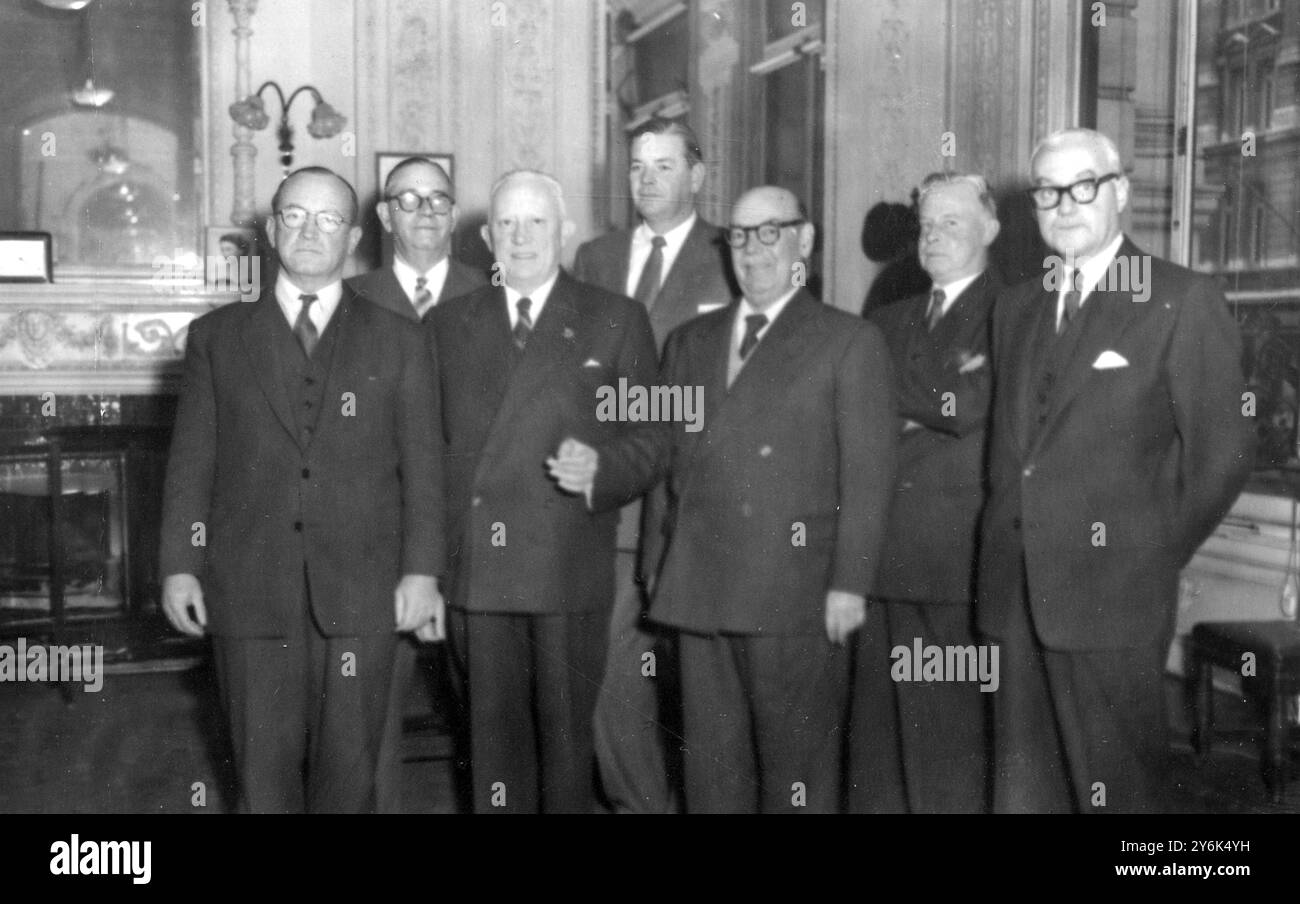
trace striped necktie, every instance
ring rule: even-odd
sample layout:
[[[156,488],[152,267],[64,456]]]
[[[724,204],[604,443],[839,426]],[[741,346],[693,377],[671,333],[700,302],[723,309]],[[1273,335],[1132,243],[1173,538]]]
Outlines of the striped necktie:
[[[518,318],[512,332],[514,343],[520,351],[524,350],[532,330],[533,324],[530,314],[531,300],[527,297],[521,297],[517,302]]]
[[[423,276],[419,276],[415,283],[416,290],[414,298],[414,304],[417,316],[422,319],[427,312],[434,304],[434,300],[431,292],[427,287],[427,279]]]
[[[319,339],[319,333],[316,326],[309,316],[310,305],[319,299],[316,294],[303,294],[299,296],[302,302],[302,306],[293,327],[293,331],[306,356],[310,359],[314,349]]]

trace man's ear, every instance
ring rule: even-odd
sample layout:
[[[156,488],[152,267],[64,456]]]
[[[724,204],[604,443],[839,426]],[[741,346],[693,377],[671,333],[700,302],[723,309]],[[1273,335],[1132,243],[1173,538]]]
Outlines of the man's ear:
[[[363,231],[361,227],[355,225],[349,228],[348,243],[348,256],[354,253],[363,235]]]
[[[1000,221],[993,217],[987,217],[983,229],[983,244],[986,248],[991,245],[1000,233]]]
[[[276,248],[276,215],[272,214],[266,218],[265,230],[268,242],[272,249]]]
[[[376,212],[384,231],[391,234],[392,230],[391,211],[388,201],[380,200],[376,205]]]
[[[480,234],[483,241],[489,250],[495,253],[495,249],[493,245],[491,230],[487,224],[483,224],[480,228]]]
[[[1129,196],[1129,182],[1126,175],[1121,175],[1114,183],[1118,210],[1122,211],[1126,210]]]
[[[702,188],[705,179],[707,174],[707,167],[702,163],[694,163],[691,167],[691,188],[692,194],[698,194]]]
[[[811,256],[815,241],[815,227],[810,223],[804,223],[799,228],[799,248],[800,256],[806,260]]]
[[[570,240],[576,231],[576,224],[570,220],[566,220],[562,222],[561,231],[562,246]]]

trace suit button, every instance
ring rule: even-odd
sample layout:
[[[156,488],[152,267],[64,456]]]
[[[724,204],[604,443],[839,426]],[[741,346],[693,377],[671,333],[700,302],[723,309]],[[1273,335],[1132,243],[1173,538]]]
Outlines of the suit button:
[[[481,505],[481,496],[476,496],[472,498],[471,504],[473,507],[477,507]]]
[[[744,503],[741,508],[741,512],[742,516],[747,518],[752,516],[752,507],[748,503]]]
[[[1022,520],[1018,515],[1012,519],[1011,525],[1014,530],[1020,531],[1022,527]]]
[[[304,479],[309,478],[311,473],[309,468],[303,468],[301,474]]]
[[[295,531],[301,533],[303,529],[303,523],[300,521],[295,521],[293,526]]]
[[[1034,471],[1034,465],[1029,465],[1022,470],[1022,476],[1027,478],[1031,476]]]
[[[900,485],[900,489],[909,489],[913,488],[914,484],[912,481],[903,481]]]
[[[760,448],[759,453],[760,457],[769,457],[772,453],[772,448],[770,445],[766,445]]]
[[[307,408],[311,408],[313,403],[309,400],[304,400],[304,406]]]
[[[314,378],[306,377],[304,381],[306,385],[311,386],[315,384]]]
[[[1037,397],[1038,402],[1041,404],[1046,404],[1048,400],[1048,395],[1044,392],[1040,392]]]

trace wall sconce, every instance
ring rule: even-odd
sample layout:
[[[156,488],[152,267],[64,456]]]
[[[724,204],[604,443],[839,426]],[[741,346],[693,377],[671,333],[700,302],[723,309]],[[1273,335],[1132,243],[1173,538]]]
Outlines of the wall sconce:
[[[293,129],[289,123],[289,111],[297,95],[308,90],[316,101],[307,130],[312,137],[319,139],[332,137],[342,131],[347,121],[333,106],[325,102],[317,89],[309,85],[300,86],[286,99],[281,87],[275,81],[266,81],[256,92],[231,105],[229,109],[230,116],[238,125],[257,131],[266,128],[270,120],[261,96],[268,87],[273,88],[281,104],[281,114],[277,133],[279,140],[280,161],[286,175],[293,163]]]

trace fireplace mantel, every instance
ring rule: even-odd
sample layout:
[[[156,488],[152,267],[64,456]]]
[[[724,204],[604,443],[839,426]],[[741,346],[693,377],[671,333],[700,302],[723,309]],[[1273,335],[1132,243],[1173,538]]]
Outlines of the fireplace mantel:
[[[188,324],[196,317],[241,297],[235,293],[205,291],[201,285],[143,280],[131,283],[0,284],[0,395],[83,394],[155,395],[176,393]]]

